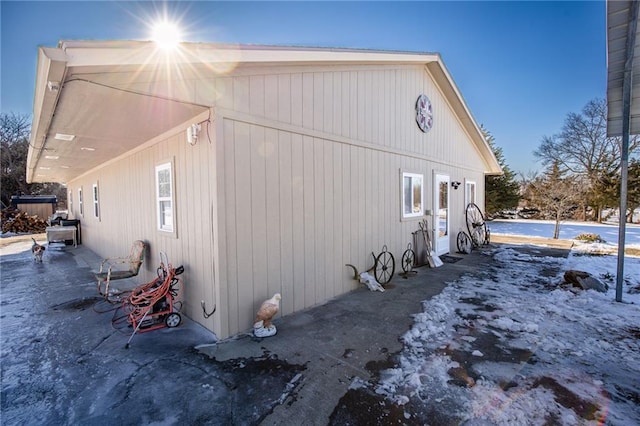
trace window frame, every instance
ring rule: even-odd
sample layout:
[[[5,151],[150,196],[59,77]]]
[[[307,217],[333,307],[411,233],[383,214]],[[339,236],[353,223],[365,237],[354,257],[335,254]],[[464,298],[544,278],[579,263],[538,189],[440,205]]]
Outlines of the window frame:
[[[465,179],[464,188],[465,194],[464,192],[465,200],[465,210],[466,212],[466,207],[471,203],[477,204],[477,184],[475,180],[471,179]],[[473,186],[473,200],[471,200],[470,196],[470,192],[469,188],[472,184]]]
[[[154,171],[155,185],[155,199],[156,221],[156,226],[158,231],[166,235],[176,235],[176,207],[174,165],[173,159],[156,164]],[[165,171],[168,170],[170,195],[167,197],[160,197],[160,187],[159,172]],[[170,223],[166,223],[167,221],[166,215],[163,215],[162,203],[166,203],[169,200]]]
[[[79,213],[80,217],[84,217],[84,210],[83,193],[83,189],[81,185],[78,189],[78,203]]]
[[[92,196],[93,210],[94,218],[100,220],[100,215],[99,194],[99,189],[98,182],[92,184]]]
[[[400,214],[401,220],[409,220],[421,218],[425,215],[425,175],[420,173],[410,172],[401,170],[400,173]],[[405,196],[406,192],[405,183],[406,178],[410,178],[411,190],[411,195],[412,199],[410,201],[411,205],[415,205],[415,201],[414,179],[420,179],[420,192],[419,211],[408,213],[405,212],[406,197]]]

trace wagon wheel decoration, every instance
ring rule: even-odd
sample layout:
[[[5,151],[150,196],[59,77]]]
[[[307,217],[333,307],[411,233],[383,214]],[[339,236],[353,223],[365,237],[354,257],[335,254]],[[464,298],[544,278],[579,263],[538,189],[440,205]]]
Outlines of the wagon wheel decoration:
[[[403,254],[401,262],[401,265],[404,273],[407,274],[413,272],[413,266],[415,262],[415,253],[412,249],[411,243],[407,244],[407,248]]]
[[[388,251],[386,245],[384,245],[381,253],[376,257],[375,256],[374,274],[377,282],[383,285],[388,283],[391,279],[394,273],[395,269],[395,260],[391,252]]]
[[[483,215],[478,206],[474,203],[467,204],[466,213],[466,224],[473,247],[478,247],[481,245],[487,244],[489,240],[487,226]]]
[[[472,243],[470,238],[466,232],[462,231],[460,231],[457,236],[457,248],[459,253],[468,254],[471,252],[472,247]]]

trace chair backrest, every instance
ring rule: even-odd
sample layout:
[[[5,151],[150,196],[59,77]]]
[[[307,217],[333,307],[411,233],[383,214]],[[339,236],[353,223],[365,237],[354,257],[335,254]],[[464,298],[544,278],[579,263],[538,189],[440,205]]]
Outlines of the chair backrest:
[[[130,267],[130,271],[135,275],[137,275],[144,259],[144,253],[146,248],[146,244],[142,241],[138,240],[133,243],[129,257]]]

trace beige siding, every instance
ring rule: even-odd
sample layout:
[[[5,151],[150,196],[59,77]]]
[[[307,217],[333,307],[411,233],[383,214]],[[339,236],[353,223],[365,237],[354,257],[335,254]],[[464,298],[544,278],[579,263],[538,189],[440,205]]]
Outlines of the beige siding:
[[[454,116],[450,106],[423,66],[369,66],[361,66],[320,69],[316,67],[247,67],[242,69],[242,75],[218,78],[215,83],[218,106],[224,108],[271,120],[343,137],[358,141],[405,151],[457,166],[463,165],[479,172],[483,171],[485,167],[472,146],[459,120]],[[415,123],[415,103],[417,96],[422,93],[427,94],[432,101],[436,123],[433,129],[426,134],[419,131]]]
[[[70,183],[68,188],[74,193],[73,217],[81,220],[83,243],[103,257],[127,255],[133,241],[139,239],[146,241],[149,247],[142,271],[136,280],[140,283],[150,281],[155,275],[160,259],[160,251],[165,252],[173,266],[184,265],[183,311],[192,318],[213,329],[214,318],[205,321],[201,314],[200,301],[205,299],[208,310],[217,302],[214,297],[216,286],[213,261],[214,229],[212,218],[216,208],[212,185],[215,181],[214,146],[204,142],[191,146],[186,143],[185,133],[181,132],[175,136]],[[155,166],[166,161],[173,161],[177,239],[158,230],[156,223]],[[94,218],[91,189],[96,181],[99,186],[100,218]],[[83,190],[84,200],[84,216],[80,215],[76,192],[80,186]]]
[[[183,129],[176,129],[175,135],[69,183],[74,196],[74,216],[78,216],[77,187],[84,189],[83,241],[102,256],[125,254],[134,239],[144,239],[151,245],[140,282],[153,278],[160,251],[167,252],[174,265],[185,264],[184,312],[223,337],[249,329],[260,302],[276,292],[282,292],[281,313],[285,315],[325,301],[359,286],[344,263],[355,264],[361,271],[373,266],[372,252],[379,253],[384,244],[395,255],[398,270],[402,254],[417,228],[417,220],[400,220],[401,171],[420,173],[425,177],[425,209],[431,209],[433,194],[433,172],[449,174],[452,181],[476,180],[480,204],[483,200],[485,166],[441,92],[422,66],[346,66],[334,67],[239,67],[233,75],[195,81],[197,100],[213,103],[215,118],[210,124],[204,123],[199,143],[192,147],[186,143]],[[167,236],[156,229],[154,166],[165,160],[174,160],[177,236]],[[435,127],[426,134],[417,129],[414,106],[418,94],[427,93],[435,109]],[[464,186],[451,191],[451,246],[454,251],[456,233],[463,225]],[[100,187],[101,218],[92,217],[91,185],[97,181]],[[200,300],[205,300],[209,309],[216,303],[218,312],[206,321],[201,314]]]
[[[384,244],[399,259],[417,227],[416,221],[400,221],[400,170],[418,172],[425,176],[425,208],[431,209],[433,194],[433,172],[448,174],[452,181],[476,180],[480,197],[483,190],[483,164],[448,104],[422,67],[403,66],[395,69],[356,68],[352,70],[276,69],[273,74],[260,74],[262,69],[246,70],[242,76],[225,78],[217,86],[234,88],[218,104],[223,107],[223,134],[219,146],[219,164],[220,206],[227,214],[220,224],[229,256],[236,252],[238,259],[226,259],[220,266],[228,292],[222,303],[229,312],[228,332],[233,333],[250,327],[253,313],[261,301],[276,292],[283,293],[282,314],[287,314],[322,302],[357,286],[344,264],[353,263],[362,271],[373,264],[372,252],[379,253]],[[415,123],[415,100],[420,93],[427,93],[434,106],[437,125],[428,133],[419,132]],[[464,227],[464,189],[450,191],[452,251],[455,245],[455,234]],[[236,202],[235,216],[229,205]],[[236,155],[222,155],[231,151]]]
[[[425,175],[427,208],[431,206],[433,170],[451,175],[452,180],[463,180],[462,171],[452,167],[447,168],[425,160],[415,159],[337,142],[225,119],[221,151],[236,150],[233,159],[226,155],[224,168],[219,165],[221,190],[220,207],[228,206],[240,197],[244,199],[233,217],[227,216],[227,223],[221,223],[229,247],[238,247],[226,253],[236,253],[238,259],[229,259],[221,263],[226,286],[230,289],[226,300],[221,300],[224,319],[226,309],[240,327],[234,329],[229,320],[229,333],[247,329],[260,302],[277,291],[283,294],[282,315],[321,303],[358,286],[344,263],[352,263],[362,271],[373,264],[371,252],[379,253],[384,244],[399,260],[417,226],[416,221],[400,221],[400,170],[420,171]],[[458,190],[451,190],[452,244],[455,244],[455,234],[463,227],[464,193],[462,185]],[[246,168],[247,158],[251,159],[251,168]],[[269,147],[267,157],[263,156],[265,146]]]

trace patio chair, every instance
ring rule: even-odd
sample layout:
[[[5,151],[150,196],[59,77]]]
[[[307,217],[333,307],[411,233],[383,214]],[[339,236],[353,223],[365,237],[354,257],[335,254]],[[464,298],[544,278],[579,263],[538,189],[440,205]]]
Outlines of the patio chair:
[[[109,286],[111,281],[130,278],[138,275],[141,266],[144,259],[144,255],[146,248],[146,244],[142,241],[138,240],[133,243],[130,253],[128,257],[113,257],[104,259],[101,263],[99,272],[95,274],[97,281],[97,285],[98,293],[103,296],[109,301],[112,301],[109,296],[114,296],[110,292]],[[128,269],[113,268],[117,265],[128,266]]]

